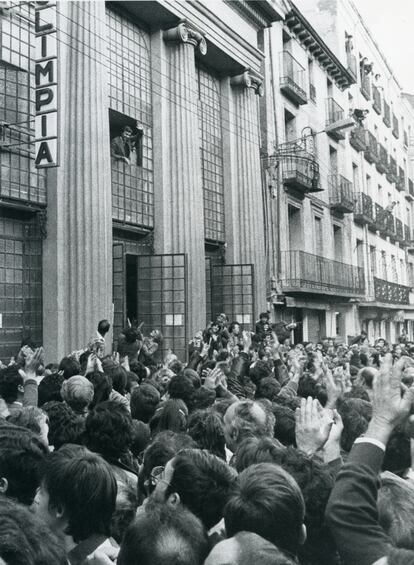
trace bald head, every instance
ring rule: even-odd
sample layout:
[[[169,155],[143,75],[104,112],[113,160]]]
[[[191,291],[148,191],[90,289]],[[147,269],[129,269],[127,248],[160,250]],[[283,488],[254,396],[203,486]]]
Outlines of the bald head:
[[[272,437],[275,420],[273,414],[269,411],[259,402],[246,400],[233,403],[228,408],[224,416],[224,430],[227,447],[234,452],[237,446],[244,438],[253,436],[258,437]]]

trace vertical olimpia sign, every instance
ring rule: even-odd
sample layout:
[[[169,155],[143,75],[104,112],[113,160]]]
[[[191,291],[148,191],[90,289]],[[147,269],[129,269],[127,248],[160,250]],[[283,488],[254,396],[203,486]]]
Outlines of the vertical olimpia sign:
[[[57,27],[57,10],[55,2],[44,1],[35,3],[35,164],[36,168],[56,167],[59,163],[58,128],[58,78],[57,74],[58,54]]]

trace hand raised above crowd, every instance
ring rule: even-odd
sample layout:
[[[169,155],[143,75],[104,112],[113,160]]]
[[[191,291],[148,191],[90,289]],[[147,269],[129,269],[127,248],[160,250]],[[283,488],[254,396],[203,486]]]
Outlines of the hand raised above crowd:
[[[323,447],[328,440],[334,421],[331,412],[323,409],[318,400],[309,397],[306,399],[301,397],[301,406],[295,410],[295,420],[296,424],[295,428],[296,442],[298,449],[309,455],[313,455]]]

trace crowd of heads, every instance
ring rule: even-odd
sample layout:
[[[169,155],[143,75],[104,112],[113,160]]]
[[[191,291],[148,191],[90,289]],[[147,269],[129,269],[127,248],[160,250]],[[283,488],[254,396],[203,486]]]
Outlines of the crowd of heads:
[[[58,360],[51,353],[24,343],[14,359],[0,366],[0,564],[13,565],[28,564],[45,565],[90,563],[127,565],[166,564],[188,565],[263,564],[341,565],[341,550],[326,521],[326,510],[340,467],[346,462],[355,440],[367,431],[375,409],[375,387],[385,357],[400,365],[402,387],[408,389],[414,381],[414,344],[404,335],[393,345],[379,337],[371,344],[365,331],[346,344],[330,337],[317,342],[292,343],[296,323],[272,323],[268,312],[260,314],[253,333],[222,313],[189,341],[186,361],[164,347],[162,334],[157,329],[144,334],[142,327],[129,324],[116,339],[115,352],[106,341],[111,326],[107,320],[100,321],[96,333],[84,349],[70,353]],[[407,476],[413,451],[409,424],[400,421],[390,435],[383,463],[383,481],[378,497],[379,523],[397,549],[414,550],[414,485]],[[402,556],[393,550],[385,557],[391,565]]]

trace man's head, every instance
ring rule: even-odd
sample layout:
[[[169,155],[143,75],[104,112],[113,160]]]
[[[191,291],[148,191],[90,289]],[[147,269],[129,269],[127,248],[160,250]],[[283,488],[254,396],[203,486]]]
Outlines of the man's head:
[[[107,334],[110,328],[110,324],[108,320],[106,319],[102,319],[104,320],[99,321],[98,326],[98,333],[103,337]]]
[[[63,383],[65,379],[64,375],[60,373],[52,373],[52,374],[45,376],[41,381],[38,386],[38,406],[41,407],[46,403],[52,401],[62,401],[61,392],[61,388]],[[67,377],[68,379],[71,375]]]
[[[268,436],[273,437],[274,417],[269,410],[268,412],[263,405],[257,402],[247,400],[233,403],[228,408],[224,416],[224,431],[227,447],[234,452],[237,446],[245,437],[252,436],[258,436],[263,437]]]
[[[127,125],[128,126],[124,126],[121,132],[121,135],[124,140],[128,139],[132,136],[133,132],[132,128],[131,127]]]
[[[131,407],[131,414],[132,418],[139,420],[145,423],[148,423],[154,414],[157,407],[160,401],[160,392],[151,384],[143,382],[139,387],[134,389],[131,395],[130,405]]]
[[[166,504],[158,504],[150,502],[140,509],[135,520],[128,528],[121,544],[121,548],[116,565],[202,565],[208,553],[209,546],[206,532],[201,523],[191,512],[184,507],[173,508]]]
[[[40,409],[34,406],[25,406],[13,412],[7,419],[9,423],[28,429],[43,443],[48,446],[49,419],[46,413]]]
[[[181,503],[200,519],[208,530],[220,521],[223,515],[223,509],[227,501],[236,473],[221,459],[203,450],[193,449],[187,449],[178,453],[174,458],[169,461],[160,475],[153,496],[156,501],[167,502],[173,506]]]
[[[414,549],[414,526],[413,522],[414,504],[414,490],[411,481],[404,480],[394,474],[387,471],[381,475],[381,487],[378,492],[378,497],[377,504],[380,524],[396,547],[408,549]]]
[[[49,428],[48,437],[49,445],[54,447],[55,451],[63,445],[68,443],[75,444],[81,444],[83,439],[83,435],[85,427],[85,419],[81,416],[75,413],[70,406],[64,403],[55,401],[47,402],[43,407],[44,411],[47,413],[49,421]]]
[[[110,467],[100,456],[83,450],[76,453],[66,453],[64,449],[57,452],[50,453],[45,460],[41,470],[41,479],[39,488],[32,506],[35,515],[44,520],[51,530],[57,533],[72,537],[75,543],[82,541],[94,534],[109,536],[111,520],[115,507],[117,488],[115,477]]]
[[[7,404],[11,404],[17,400],[22,397],[24,391],[23,386],[23,379],[18,370],[17,365],[13,365],[0,370],[0,397],[2,397]]]
[[[211,453],[219,457],[224,460],[226,460],[225,446],[225,440],[222,420],[218,414],[218,413],[210,409],[206,409],[202,410],[195,410],[190,416],[188,422],[188,433],[197,443],[201,449],[206,449]]]
[[[38,520],[27,508],[5,497],[0,497],[0,564],[5,565],[68,565],[67,557],[61,542],[49,529],[43,522]]]
[[[303,497],[299,487],[293,477],[277,465],[270,463],[260,463],[249,467],[239,475],[224,511],[224,516],[227,535],[232,536],[242,531],[254,532],[283,550],[296,554],[300,546],[306,540],[306,530],[303,523],[305,514],[305,506]]]
[[[127,453],[132,442],[132,422],[131,415],[125,407],[117,402],[107,401],[96,406],[87,416],[84,439],[85,444],[90,450],[100,454],[106,459],[115,461]]]
[[[46,446],[29,430],[10,424],[4,424],[0,426],[0,493],[12,498],[25,505],[30,505],[32,502],[39,484],[39,469],[48,451]]]
[[[85,377],[79,375],[71,377],[63,382],[61,392],[62,399],[72,408],[75,413],[81,414],[85,414],[93,400],[94,394],[94,388],[91,382]]]
[[[64,376],[64,379],[68,379],[73,376],[81,374],[81,369],[80,364],[77,360],[71,357],[64,357],[60,362],[58,371]]]
[[[182,373],[174,376],[169,383],[168,389],[170,397],[179,399],[183,400],[190,410],[192,406],[192,403],[196,388],[194,381],[191,375]]]

